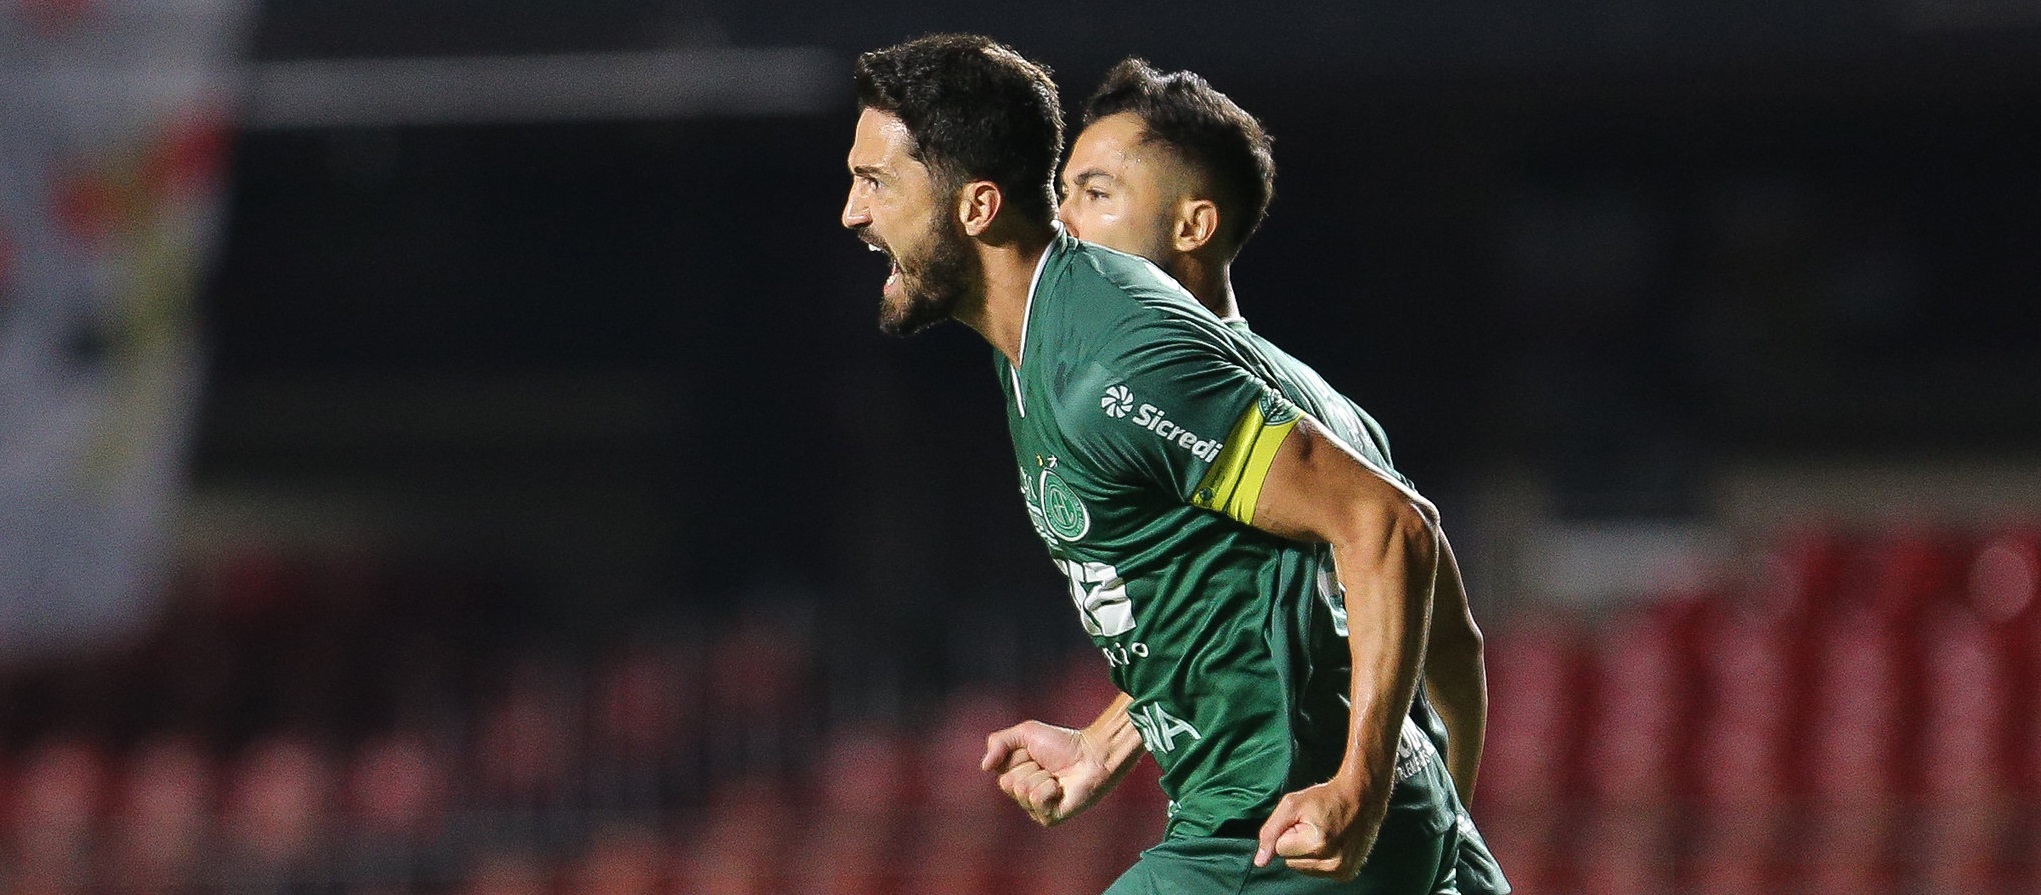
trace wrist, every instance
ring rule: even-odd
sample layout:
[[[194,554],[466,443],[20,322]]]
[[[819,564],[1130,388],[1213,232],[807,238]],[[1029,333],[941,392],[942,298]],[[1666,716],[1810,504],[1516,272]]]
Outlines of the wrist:
[[[1093,755],[1111,777],[1117,777],[1133,766],[1145,749],[1138,732],[1127,713],[1123,711],[1105,715],[1077,733],[1087,753]]]
[[[1326,784],[1359,802],[1368,800],[1369,795],[1382,793],[1393,784],[1393,756],[1386,764],[1379,767],[1366,756],[1349,754]]]

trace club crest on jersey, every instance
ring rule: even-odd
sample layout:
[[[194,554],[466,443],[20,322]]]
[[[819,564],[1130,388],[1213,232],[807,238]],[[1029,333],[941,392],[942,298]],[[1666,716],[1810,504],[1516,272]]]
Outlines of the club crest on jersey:
[[[1024,467],[1021,476],[1021,490],[1026,503],[1030,520],[1038,536],[1055,550],[1055,540],[1076,542],[1088,533],[1091,522],[1088,510],[1073,489],[1053,471],[1057,463],[1056,458],[1038,456],[1035,463],[1042,469],[1038,477],[1031,477]]]
[[[1087,508],[1068,485],[1050,469],[1043,469],[1040,483],[1040,504],[1046,525],[1053,534],[1066,541],[1078,541],[1088,533],[1091,522]]]
[[[1215,460],[1224,446],[1223,442],[1202,437],[1169,419],[1165,411],[1153,404],[1144,402],[1135,407],[1135,400],[1130,388],[1123,384],[1116,384],[1107,389],[1099,405],[1107,415],[1117,419],[1124,419],[1191,453],[1195,457],[1209,462]]]

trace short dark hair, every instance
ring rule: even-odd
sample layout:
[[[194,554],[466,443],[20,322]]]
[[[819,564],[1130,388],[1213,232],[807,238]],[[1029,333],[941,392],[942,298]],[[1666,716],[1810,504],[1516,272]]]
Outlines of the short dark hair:
[[[1000,187],[1007,208],[1046,225],[1055,211],[1055,175],[1063,144],[1063,118],[1058,94],[1047,68],[986,37],[966,34],[937,34],[862,54],[854,65],[858,106],[900,117],[914,141],[910,154],[952,188],[970,180],[988,180]]]
[[[1275,169],[1271,149],[1272,139],[1256,118],[1192,71],[1161,74],[1144,59],[1130,56],[1114,66],[1085,106],[1085,124],[1125,111],[1139,117],[1145,130],[1144,141],[1165,145],[1209,177],[1224,225],[1223,233],[1235,252],[1258,230],[1273,197]]]

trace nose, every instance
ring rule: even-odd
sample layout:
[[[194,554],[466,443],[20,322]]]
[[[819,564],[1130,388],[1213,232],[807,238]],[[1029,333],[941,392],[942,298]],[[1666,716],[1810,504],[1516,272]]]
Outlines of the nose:
[[[854,184],[851,188],[841,215],[840,222],[845,228],[856,229],[871,223],[871,218],[867,204],[864,200],[858,185]]]

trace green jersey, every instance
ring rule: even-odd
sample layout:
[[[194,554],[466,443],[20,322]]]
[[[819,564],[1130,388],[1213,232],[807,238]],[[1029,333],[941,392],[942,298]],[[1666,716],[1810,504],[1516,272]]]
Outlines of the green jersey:
[[[1017,365],[996,354],[1023,493],[1034,528],[1067,578],[1081,622],[1105,657],[1114,683],[1133,698],[1128,713],[1157,762],[1171,803],[1168,838],[1253,834],[1283,794],[1329,779],[1339,767],[1347,737],[1350,657],[1341,591],[1326,548],[1281,539],[1251,527],[1256,501],[1277,447],[1305,411],[1386,471],[1387,446],[1377,427],[1301,364],[1230,328],[1147,261],[1060,235],[1044,255],[1032,284]],[[1440,832],[1459,821],[1457,800],[1444,773],[1420,773],[1441,762],[1426,703],[1418,699],[1400,737],[1391,819]]]

